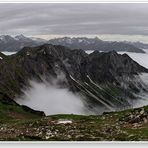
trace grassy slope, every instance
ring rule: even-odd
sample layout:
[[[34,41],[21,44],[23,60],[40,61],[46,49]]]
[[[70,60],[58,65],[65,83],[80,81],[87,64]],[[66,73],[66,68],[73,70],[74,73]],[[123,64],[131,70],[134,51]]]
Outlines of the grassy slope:
[[[25,117],[27,115],[23,113],[23,112],[18,109],[16,110],[20,113],[23,114],[23,118],[14,119],[14,118],[8,121],[6,120],[2,120],[6,122],[0,123],[0,140],[40,140],[59,141],[63,141],[67,140],[74,141],[110,141],[114,140],[119,141],[131,141],[148,140],[148,122],[143,122],[131,123],[126,121],[127,117],[133,112],[141,111],[143,109],[136,109],[132,110],[132,109],[124,111],[119,112],[105,113],[103,115],[93,116],[70,115],[56,115],[45,117],[39,118],[35,118],[37,117],[29,118],[33,115]],[[58,122],[62,120],[69,120],[73,122],[64,124]],[[146,113],[148,112],[148,107],[143,108]],[[2,111],[1,107],[0,111]],[[2,118],[2,113],[1,116]]]
[[[23,107],[17,105],[11,104],[5,104],[0,102],[0,125],[3,124],[7,123],[7,124],[19,121],[19,120],[23,120],[34,119],[40,118],[40,116],[36,114],[30,113],[32,112],[26,111],[24,110]]]

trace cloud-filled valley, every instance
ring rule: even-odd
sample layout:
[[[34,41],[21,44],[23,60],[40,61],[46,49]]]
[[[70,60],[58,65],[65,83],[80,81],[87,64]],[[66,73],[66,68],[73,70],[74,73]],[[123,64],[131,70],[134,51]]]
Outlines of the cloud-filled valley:
[[[45,81],[41,82],[34,81],[30,81],[30,87],[23,89],[23,95],[22,95],[18,98],[16,98],[16,101],[20,104],[22,104],[30,107],[36,110],[44,111],[46,115],[57,114],[79,114],[88,115],[92,114],[101,113],[108,110],[105,110],[107,109],[100,107],[102,106],[95,108],[97,107],[92,108],[92,110],[88,109],[86,105],[84,100],[85,97],[77,93],[76,94],[68,90],[68,88],[61,88],[58,84],[59,80],[64,80],[66,76],[60,75],[56,79],[52,79],[50,83]],[[126,53],[128,54],[136,61],[140,63],[142,65],[146,67],[148,67],[148,63],[145,63],[147,62],[140,59],[144,59],[148,56],[147,52],[146,54],[138,53]],[[148,99],[146,99],[146,98],[148,94],[146,93],[141,92],[138,96],[142,98],[141,99],[133,101],[132,103],[134,108],[135,107],[140,107],[148,104]],[[147,84],[148,84],[148,76],[147,74],[143,74],[141,75],[140,76],[141,80]],[[123,54],[123,51],[118,53]]]
[[[48,83],[49,84],[34,82],[36,81],[31,81],[31,88],[27,90],[24,90],[24,95],[17,99],[17,102],[21,104],[26,105],[32,108],[37,110],[44,111],[46,115],[57,114],[65,113],[66,114],[87,114],[85,111],[85,107],[81,99],[81,97],[75,94],[74,94],[67,89],[65,88],[59,88]]]

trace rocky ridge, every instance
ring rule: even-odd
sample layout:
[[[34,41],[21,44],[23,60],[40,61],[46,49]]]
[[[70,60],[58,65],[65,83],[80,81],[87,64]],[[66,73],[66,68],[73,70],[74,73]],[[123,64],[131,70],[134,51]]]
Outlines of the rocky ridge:
[[[147,92],[147,88],[138,76],[141,73],[147,73],[148,71],[147,69],[141,66],[136,62],[132,60],[127,54],[122,55],[118,54],[114,51],[104,53],[96,51],[89,55],[82,50],[71,50],[63,46],[57,45],[46,44],[36,47],[26,47],[16,54],[11,56],[8,56],[0,61],[0,92],[7,94],[10,98],[14,99],[18,95],[22,94],[22,88],[28,86],[29,86],[29,80],[34,79],[42,83],[43,79],[51,83],[53,78],[57,79],[61,73],[65,77],[59,81],[59,86],[68,88],[71,91],[83,94],[87,98],[84,100],[90,109],[97,105],[105,106],[108,110],[125,108],[131,106],[129,99],[139,99],[133,94],[137,94],[142,91]]]

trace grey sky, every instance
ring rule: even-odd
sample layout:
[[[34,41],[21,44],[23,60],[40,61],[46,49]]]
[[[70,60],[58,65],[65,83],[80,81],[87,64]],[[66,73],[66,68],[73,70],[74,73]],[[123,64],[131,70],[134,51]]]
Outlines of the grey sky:
[[[148,4],[126,4],[122,3],[118,4],[113,3],[111,4],[102,4],[100,3],[96,4],[92,3],[86,4],[47,4],[48,3],[40,4],[4,4],[0,3],[0,34],[9,34],[16,35],[14,34],[37,35],[91,35],[98,34],[121,35],[137,35],[148,36]]]

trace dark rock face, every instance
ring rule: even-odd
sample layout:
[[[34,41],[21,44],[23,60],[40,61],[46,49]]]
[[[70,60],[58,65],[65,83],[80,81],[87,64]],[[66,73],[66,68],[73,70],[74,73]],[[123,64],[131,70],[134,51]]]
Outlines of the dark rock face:
[[[122,107],[129,106],[128,98],[134,98],[133,93],[138,93],[141,88],[145,89],[139,80],[137,83],[137,78],[138,74],[143,72],[148,73],[148,70],[140,65],[134,61],[126,54],[122,55],[118,54],[114,51],[104,53],[96,51],[89,55],[82,50],[71,50],[63,46],[57,45],[46,44],[41,46],[35,47],[26,47],[16,54],[15,55],[9,56],[4,59],[0,60],[0,92],[6,93],[8,97],[13,99],[17,95],[22,94],[21,89],[24,87],[29,85],[28,80],[34,79],[41,82],[43,78],[47,81],[51,82],[53,78],[58,78],[59,74],[64,74],[64,79],[59,80],[59,84],[62,88],[65,87],[69,88],[72,91],[81,93],[87,97],[87,103],[90,108],[97,104],[104,105],[109,108],[115,108],[118,106]],[[122,85],[122,83],[127,86],[125,89]],[[125,81],[125,78],[128,78],[128,81]]]
[[[17,105],[17,103],[15,101],[5,94],[1,92],[0,93],[0,102],[4,104],[11,105]]]
[[[20,106],[24,109],[23,110],[32,114],[35,114],[41,116],[45,116],[45,113],[42,111],[40,111],[34,110],[24,105]]]
[[[140,65],[134,61],[126,54],[121,55],[116,53],[117,52],[113,51],[106,53],[100,52],[102,53],[100,53],[96,51],[89,55],[87,59],[82,63],[82,72],[86,72],[84,75],[88,74],[94,81],[99,82],[106,82],[104,81],[116,82],[117,78],[125,75],[127,76],[136,75],[141,72],[148,72],[148,70]]]
[[[103,41],[96,37],[97,38],[88,39],[90,38],[73,38],[63,37],[65,38],[62,38],[52,39],[47,42],[54,45],[62,45],[68,47],[72,49],[76,49],[91,50],[105,51],[105,52],[114,50],[117,51],[125,51],[129,52],[146,53],[140,48],[136,47],[133,45],[129,44],[125,42],[115,42]]]

